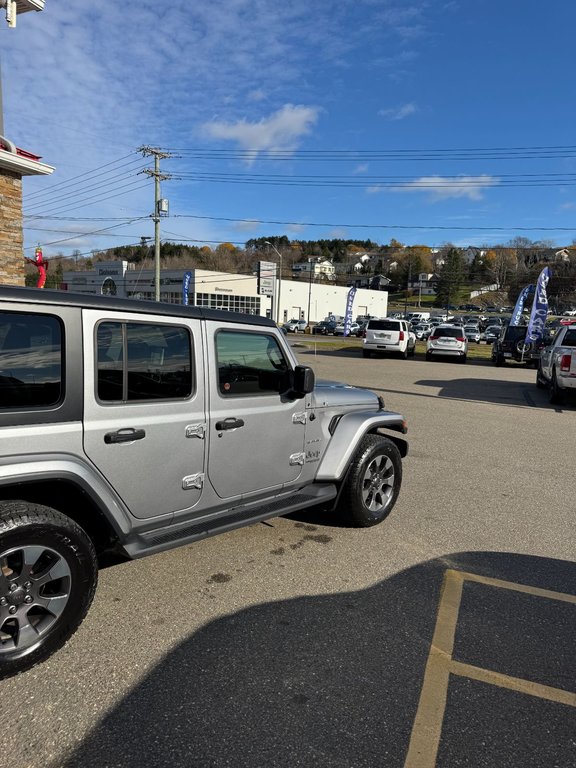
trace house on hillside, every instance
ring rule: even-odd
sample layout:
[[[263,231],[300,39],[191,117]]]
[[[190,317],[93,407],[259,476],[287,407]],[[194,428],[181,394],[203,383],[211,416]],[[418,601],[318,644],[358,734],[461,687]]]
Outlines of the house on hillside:
[[[330,280],[334,280],[336,271],[334,264],[329,260],[309,260],[305,262],[300,262],[293,264],[292,269],[293,278],[297,279],[302,278],[309,280],[315,281],[319,279]]]
[[[391,281],[390,279],[380,274],[375,275],[369,275],[353,278],[349,285],[372,290],[387,291]]]

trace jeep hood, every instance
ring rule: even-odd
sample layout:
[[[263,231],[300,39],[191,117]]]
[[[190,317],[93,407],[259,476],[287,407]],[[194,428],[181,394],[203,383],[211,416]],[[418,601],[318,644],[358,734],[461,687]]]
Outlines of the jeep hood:
[[[379,408],[379,403],[378,396],[372,391],[351,385],[335,381],[325,380],[316,380],[313,395],[312,406],[318,408],[340,406],[359,406],[365,408]]]

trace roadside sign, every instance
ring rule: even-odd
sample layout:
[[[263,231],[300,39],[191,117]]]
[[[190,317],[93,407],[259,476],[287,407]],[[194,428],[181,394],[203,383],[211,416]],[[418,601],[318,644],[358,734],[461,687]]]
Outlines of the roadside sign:
[[[274,287],[276,275],[276,264],[273,262],[268,262],[260,261],[258,264],[258,295],[267,295],[272,296],[274,293]]]

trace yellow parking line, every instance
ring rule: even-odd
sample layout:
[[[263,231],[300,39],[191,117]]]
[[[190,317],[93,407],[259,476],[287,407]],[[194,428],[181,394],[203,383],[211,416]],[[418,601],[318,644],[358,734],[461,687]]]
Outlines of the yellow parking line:
[[[450,673],[518,692],[571,706],[576,706],[576,693],[501,674],[493,671],[454,661],[452,655],[464,581],[470,581],[550,599],[576,604],[576,596],[465,572],[448,569],[445,573],[439,604],[435,629],[425,671],[422,689],[404,768],[435,768],[446,704]]]
[[[470,678],[475,680],[529,695],[570,706],[576,707],[576,693],[536,683],[532,681],[505,675],[491,670],[477,667],[452,660],[450,664],[450,673]]]

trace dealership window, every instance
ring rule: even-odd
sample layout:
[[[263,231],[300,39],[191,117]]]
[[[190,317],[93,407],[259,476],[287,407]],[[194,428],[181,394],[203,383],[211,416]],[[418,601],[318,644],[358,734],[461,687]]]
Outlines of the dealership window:
[[[230,294],[220,294],[196,293],[196,305],[213,309],[217,309],[242,313],[259,315],[261,306],[260,297],[254,296],[245,296]]]

